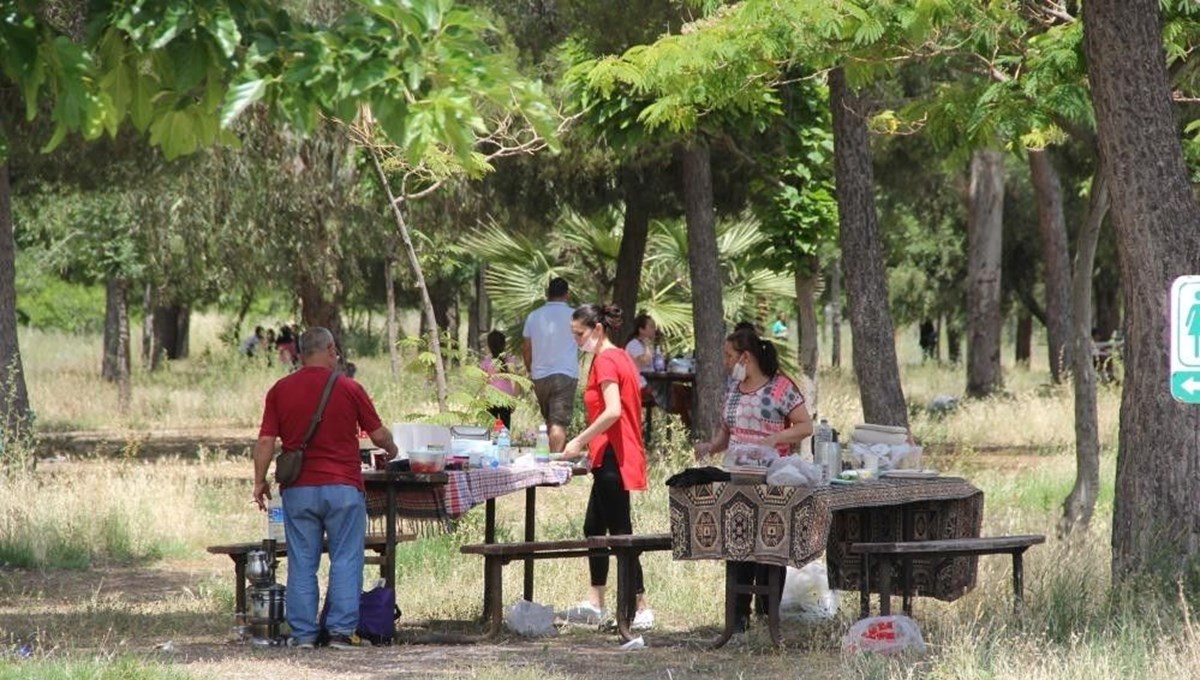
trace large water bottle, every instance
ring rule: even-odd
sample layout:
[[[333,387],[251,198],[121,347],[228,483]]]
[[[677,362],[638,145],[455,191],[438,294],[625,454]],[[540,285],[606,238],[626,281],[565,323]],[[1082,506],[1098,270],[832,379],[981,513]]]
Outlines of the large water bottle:
[[[548,431],[546,424],[540,424],[535,444],[535,460],[539,463],[548,463],[550,459],[550,451]]]
[[[277,492],[268,500],[267,511],[267,529],[266,533],[268,539],[274,540],[278,543],[284,543],[286,540],[284,524],[285,518],[285,512],[280,494],[282,492]]]
[[[830,465],[829,446],[833,439],[833,430],[827,420],[822,418],[814,431],[813,438],[813,463],[820,467],[822,480],[827,481],[838,474],[841,470],[833,470]]]
[[[496,420],[495,457],[492,463],[493,467],[500,464],[508,464],[511,460],[511,436],[509,431],[500,419]]]

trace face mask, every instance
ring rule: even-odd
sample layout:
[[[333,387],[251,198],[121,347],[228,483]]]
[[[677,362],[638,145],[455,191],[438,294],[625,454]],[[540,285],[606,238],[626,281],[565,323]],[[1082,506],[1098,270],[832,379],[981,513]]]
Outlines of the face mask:
[[[744,363],[740,361],[735,364],[730,373],[730,377],[736,382],[740,382],[746,378],[746,367]]]
[[[599,345],[599,339],[593,334],[581,347],[582,351],[586,353],[595,353]]]

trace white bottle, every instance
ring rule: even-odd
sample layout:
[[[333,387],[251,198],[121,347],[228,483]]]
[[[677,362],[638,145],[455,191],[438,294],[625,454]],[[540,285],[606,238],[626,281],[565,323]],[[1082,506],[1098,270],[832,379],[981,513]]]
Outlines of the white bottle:
[[[491,463],[492,467],[502,464],[507,464],[511,459],[511,439],[509,431],[499,420],[500,428],[496,437],[495,457]]]
[[[548,431],[546,424],[540,424],[535,444],[535,460],[539,463],[548,463],[550,458],[550,451]]]
[[[822,481],[827,482],[841,470],[833,470],[830,465],[829,446],[833,438],[833,431],[827,420],[822,418],[814,431],[813,438],[813,463],[820,467]]]
[[[284,543],[286,540],[284,524],[285,520],[285,512],[279,492],[272,495],[268,502],[267,511],[267,538],[274,540],[279,543]]]

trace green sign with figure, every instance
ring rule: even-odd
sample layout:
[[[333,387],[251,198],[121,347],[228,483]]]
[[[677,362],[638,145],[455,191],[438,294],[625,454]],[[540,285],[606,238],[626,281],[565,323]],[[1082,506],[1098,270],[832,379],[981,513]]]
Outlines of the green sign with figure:
[[[1171,287],[1170,324],[1171,364],[1170,385],[1172,396],[1179,401],[1192,404],[1200,404],[1200,275],[1178,277]]]

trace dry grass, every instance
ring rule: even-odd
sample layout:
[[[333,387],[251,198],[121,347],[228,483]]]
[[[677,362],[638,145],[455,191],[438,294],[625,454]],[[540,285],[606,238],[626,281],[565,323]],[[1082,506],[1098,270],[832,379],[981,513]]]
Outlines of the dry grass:
[[[227,644],[233,601],[229,562],[202,552],[206,544],[256,538],[263,532],[263,517],[249,505],[250,462],[199,448],[195,458],[145,462],[136,457],[44,463],[31,475],[0,477],[0,564],[0,677],[254,677],[285,674],[291,678],[431,677],[518,678],[648,677],[822,677],[1022,680],[1192,677],[1200,662],[1200,640],[1186,619],[1188,600],[1160,587],[1148,593],[1113,593],[1108,569],[1117,390],[1104,389],[1100,400],[1104,490],[1093,527],[1068,542],[1051,540],[1027,554],[1027,615],[1017,620],[1010,613],[1009,562],[1001,556],[981,559],[978,588],[953,604],[919,600],[916,614],[931,649],[924,659],[843,658],[839,639],[855,616],[856,597],[846,595],[838,619],[821,625],[787,625],[787,648],[775,651],[761,631],[752,631],[745,644],[710,652],[701,646],[720,623],[723,568],[719,563],[674,561],[660,552],[644,559],[649,596],[660,622],[641,653],[618,652],[612,635],[577,628],[546,642],[504,638],[494,643],[460,645],[428,644],[434,635],[478,633],[482,566],[477,558],[459,554],[457,545],[482,539],[482,512],[469,513],[456,532],[403,545],[397,574],[404,621],[404,645],[344,657],[325,652],[306,655]],[[33,399],[43,428],[106,429],[137,444],[137,431],[175,429],[244,431],[251,440],[263,394],[279,370],[247,362],[214,343],[218,321],[201,317],[194,324],[193,357],[158,375],[136,374],[134,410],[127,418],[117,413],[111,387],[98,382],[99,341],[34,333],[22,334]],[[1053,533],[1054,524],[1073,477],[1070,391],[1046,387],[1036,368],[1009,372],[1007,396],[964,405],[938,420],[914,408],[914,429],[926,442],[955,444],[931,464],[969,477],[988,494],[985,533]],[[424,406],[429,390],[421,379],[387,380],[386,358],[360,360],[361,375],[388,421]],[[577,480],[564,488],[539,492],[539,538],[579,535],[588,480]],[[687,459],[682,438],[664,431],[678,443],[661,449],[651,490],[635,499],[635,527],[641,532],[668,528],[666,490],[657,482]],[[562,608],[582,598],[588,578],[584,561],[539,562],[536,599]],[[902,368],[909,402],[922,405],[935,395],[961,393],[962,374],[942,367],[911,363]],[[862,419],[850,371],[822,374],[821,408],[841,430]],[[516,494],[498,502],[502,530],[515,539],[524,501]],[[509,602],[520,592],[521,567],[506,569],[504,588]],[[19,660],[7,654],[29,638],[36,643],[32,659]],[[169,639],[176,650],[166,653],[153,648]]]

